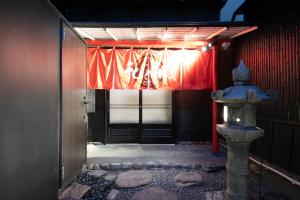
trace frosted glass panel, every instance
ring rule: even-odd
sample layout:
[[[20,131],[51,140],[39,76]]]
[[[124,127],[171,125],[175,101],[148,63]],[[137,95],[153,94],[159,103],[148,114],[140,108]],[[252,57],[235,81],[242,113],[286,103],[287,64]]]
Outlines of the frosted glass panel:
[[[139,90],[127,90],[122,89],[118,90],[110,90],[110,105],[134,105],[138,107],[139,101]]]
[[[139,123],[139,110],[135,108],[131,109],[121,108],[123,109],[118,109],[112,108],[114,109],[110,109],[110,123],[112,124],[119,123],[117,124],[134,123]]]
[[[143,105],[156,105],[154,104],[161,105],[171,105],[172,103],[172,91],[168,90],[143,90]]]
[[[139,91],[137,90],[110,90],[110,123],[139,123]]]
[[[162,124],[168,124],[172,123],[172,91],[166,90],[143,90],[142,102],[143,102],[142,120],[145,124],[149,123]]]
[[[143,123],[146,124],[150,124],[148,123],[155,124],[171,124],[172,122],[172,109],[166,109],[144,108],[143,111]]]

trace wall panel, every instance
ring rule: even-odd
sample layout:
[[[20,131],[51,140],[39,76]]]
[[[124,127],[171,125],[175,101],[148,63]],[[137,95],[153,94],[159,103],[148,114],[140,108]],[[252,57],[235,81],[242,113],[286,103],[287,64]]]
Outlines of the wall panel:
[[[272,106],[261,106],[259,109],[259,116],[290,121],[300,121],[300,62],[300,47],[299,43],[300,29],[299,25],[271,25],[258,28],[260,29],[235,41],[236,64],[238,64],[241,59],[243,59],[246,65],[252,69],[252,83],[257,85],[265,90],[270,89],[278,91],[278,98]]]
[[[57,199],[57,195],[59,180],[59,90],[59,49],[60,19],[53,9],[48,5],[47,1],[35,0],[11,0],[6,2],[1,2],[0,11],[0,21],[1,25],[0,38],[0,114],[0,187],[1,199],[10,200],[31,200],[35,199],[52,200]]]
[[[87,130],[85,121],[86,107],[84,103],[86,95],[86,46],[82,39],[77,36],[70,27],[63,23],[63,30],[64,34],[62,40],[62,163],[63,171],[62,173],[63,185],[69,182],[81,169],[86,160],[86,152]]]
[[[278,99],[271,105],[258,106],[258,126],[265,128],[265,137],[254,144],[251,149],[254,154],[284,169],[299,175],[300,173],[299,169],[300,163],[299,157],[300,151],[298,143],[300,134],[299,130],[300,124],[300,51],[299,53],[300,46],[299,35],[300,37],[300,25],[291,21],[282,25],[281,24],[260,26],[258,30],[254,32],[241,37],[234,41],[235,52],[237,65],[242,58],[246,65],[252,69],[252,78],[251,83],[255,84],[265,90],[276,90],[278,93]]]

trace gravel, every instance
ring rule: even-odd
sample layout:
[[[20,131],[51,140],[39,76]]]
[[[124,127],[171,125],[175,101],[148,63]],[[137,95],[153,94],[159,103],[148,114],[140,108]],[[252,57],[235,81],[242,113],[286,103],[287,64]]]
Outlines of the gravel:
[[[91,186],[91,189],[86,193],[84,195],[81,199],[84,200],[99,200],[106,199],[106,197],[111,189],[113,184],[114,184],[114,181],[108,181],[101,177],[90,176],[87,172],[81,172],[74,181],[85,185]]]
[[[136,193],[146,189],[150,187],[155,188],[160,188],[176,195],[178,200],[198,200],[205,199],[207,192],[214,191],[220,191],[226,189],[226,169],[220,169],[217,171],[208,173],[201,169],[196,169],[172,168],[168,169],[160,168],[155,168],[148,171],[153,175],[153,180],[150,184],[133,188],[118,188],[116,185],[114,180],[105,180],[104,177],[97,177],[88,175],[89,171],[85,171],[79,174],[74,181],[86,185],[91,186],[91,188],[82,198],[82,200],[100,200],[105,199],[110,191],[114,189],[118,189],[120,193],[116,196],[115,200],[130,200]],[[187,187],[177,187],[174,181],[174,177],[179,174],[185,172],[195,172],[200,174],[202,178],[203,184]],[[259,176],[255,174],[251,174],[249,177],[249,190],[251,198],[255,200],[258,199],[259,193]],[[107,175],[114,174],[119,175],[119,174],[129,170],[107,170]],[[273,191],[269,187],[263,184],[262,187],[262,195]],[[268,199],[276,199],[274,198],[265,198]]]

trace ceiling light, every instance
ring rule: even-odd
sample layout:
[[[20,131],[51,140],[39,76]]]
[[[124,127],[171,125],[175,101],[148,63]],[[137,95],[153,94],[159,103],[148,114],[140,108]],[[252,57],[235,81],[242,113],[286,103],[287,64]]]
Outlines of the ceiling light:
[[[166,28],[162,36],[161,37],[162,41],[163,40],[173,37],[171,35],[167,33],[167,28]]]
[[[206,46],[202,46],[201,49],[203,52],[207,51],[208,49],[208,47]]]

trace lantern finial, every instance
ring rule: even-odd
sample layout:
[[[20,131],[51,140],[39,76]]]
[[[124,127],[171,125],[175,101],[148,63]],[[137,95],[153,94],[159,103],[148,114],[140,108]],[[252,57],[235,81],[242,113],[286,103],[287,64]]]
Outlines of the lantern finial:
[[[232,73],[233,77],[234,85],[247,85],[250,79],[251,74],[251,70],[247,67],[245,65],[243,61],[244,60],[241,60],[239,66],[234,69],[233,69]]]

